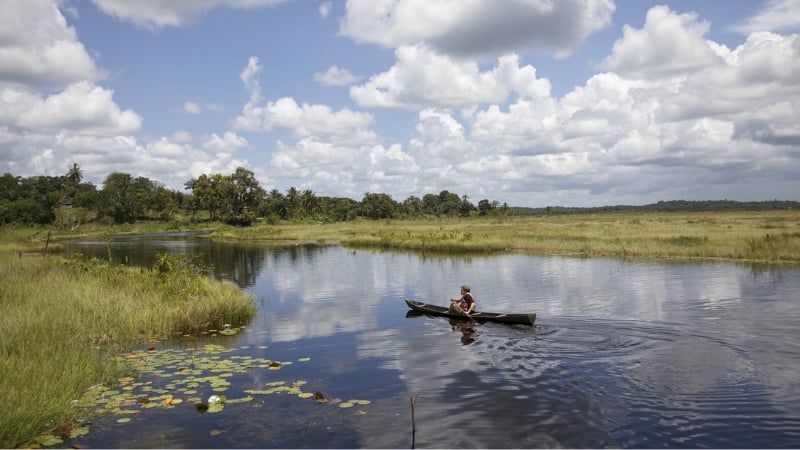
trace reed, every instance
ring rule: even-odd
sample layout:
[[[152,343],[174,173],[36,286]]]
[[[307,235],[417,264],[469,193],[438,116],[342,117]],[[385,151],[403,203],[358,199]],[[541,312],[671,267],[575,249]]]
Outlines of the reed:
[[[154,341],[188,330],[220,326],[224,323],[243,323],[256,312],[252,299],[232,284],[217,282],[200,275],[193,276],[181,269],[167,274],[154,270],[133,269],[88,259],[68,261],[55,257],[19,257],[13,252],[0,252],[0,301],[3,311],[0,320],[3,335],[0,345],[0,406],[0,447],[7,448],[22,445],[36,435],[75,418],[78,411],[73,402],[89,386],[114,380],[129,370],[108,356],[143,342]]]

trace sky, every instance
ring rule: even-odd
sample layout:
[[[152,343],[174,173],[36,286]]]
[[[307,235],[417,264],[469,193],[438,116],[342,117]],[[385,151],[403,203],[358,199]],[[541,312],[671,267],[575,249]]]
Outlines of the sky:
[[[800,2],[793,0],[661,0],[347,0],[0,0],[0,172],[17,176],[62,175],[78,163],[86,180],[100,186],[107,175],[117,171],[145,177],[183,193],[186,182],[203,174],[232,174],[238,166],[249,169],[265,190],[310,189],[317,195],[362,199],[365,193],[387,193],[397,201],[447,191],[466,196],[475,204],[483,199],[527,207],[638,205],[670,200],[800,200]]]

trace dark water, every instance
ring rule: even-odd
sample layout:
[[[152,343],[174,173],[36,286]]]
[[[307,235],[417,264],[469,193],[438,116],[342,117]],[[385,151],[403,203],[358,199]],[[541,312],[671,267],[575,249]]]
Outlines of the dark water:
[[[516,255],[485,257],[435,257],[350,250],[339,247],[290,247],[277,249],[214,242],[207,238],[113,241],[110,248],[113,258],[133,264],[153,265],[154,253],[201,254],[219,277],[233,281],[254,296],[260,313],[241,335],[224,341],[239,355],[288,360],[311,358],[307,363],[290,365],[278,371],[256,370],[233,377],[228,397],[275,380],[307,380],[310,391],[321,390],[327,397],[369,399],[367,407],[346,410],[291,396],[269,396],[254,404],[229,405],[219,414],[198,414],[190,404],[173,410],[145,410],[129,423],[117,424],[114,418],[97,418],[90,434],[78,442],[93,447],[252,447],[533,448],[540,447],[731,448],[800,447],[800,269],[715,263],[674,264]],[[407,315],[406,297],[444,305],[464,282],[471,284],[481,310],[538,313],[535,327],[480,324],[469,330],[448,319]],[[70,244],[68,251],[108,255],[107,244]],[[411,398],[416,428],[412,434]]]

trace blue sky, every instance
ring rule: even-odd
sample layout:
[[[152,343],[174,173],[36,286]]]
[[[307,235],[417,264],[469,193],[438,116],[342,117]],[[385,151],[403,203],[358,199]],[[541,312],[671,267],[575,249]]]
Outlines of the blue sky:
[[[185,182],[204,173],[232,173],[239,165],[252,170],[265,189],[311,189],[318,195],[343,196],[360,200],[366,192],[389,193],[395,200],[448,190],[468,197],[475,203],[484,198],[521,206],[642,204],[671,199],[800,200],[800,3],[795,1],[495,0],[352,0],[346,1],[258,0],[4,0],[0,20],[0,172],[21,176],[64,174],[73,163],[81,165],[86,180],[99,185],[112,171],[144,176],[181,191]]]

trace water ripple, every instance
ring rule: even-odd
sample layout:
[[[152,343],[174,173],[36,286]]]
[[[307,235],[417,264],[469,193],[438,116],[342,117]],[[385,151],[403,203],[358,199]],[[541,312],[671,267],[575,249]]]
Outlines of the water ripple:
[[[468,348],[475,364],[450,373],[439,373],[435,385],[441,387],[426,392],[437,405],[436,417],[447,416],[447,423],[470,423],[471,430],[464,433],[480,440],[479,446],[496,447],[515,442],[521,447],[578,447],[593,446],[654,447],[737,447],[741,445],[771,447],[799,443],[800,421],[797,411],[786,411],[786,395],[798,396],[786,390],[782,381],[771,383],[762,377],[757,364],[779,364],[778,360],[754,362],[754,350],[745,343],[722,338],[713,330],[707,334],[697,329],[672,323],[561,318],[530,328],[485,325],[479,330],[476,342]],[[470,440],[455,439],[424,441],[432,445],[461,446]],[[502,429],[504,434],[495,441],[491,438],[494,429]]]

